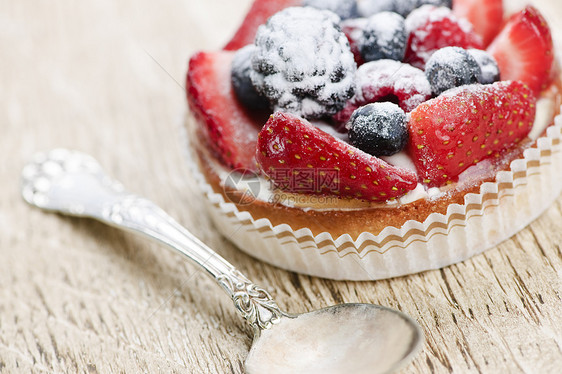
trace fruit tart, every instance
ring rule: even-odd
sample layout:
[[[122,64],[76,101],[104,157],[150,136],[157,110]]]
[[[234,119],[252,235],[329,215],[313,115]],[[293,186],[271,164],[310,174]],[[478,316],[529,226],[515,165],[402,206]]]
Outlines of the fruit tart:
[[[557,198],[562,187],[561,117],[561,83],[550,28],[538,10],[531,6],[506,16],[501,0],[331,0],[255,0],[237,33],[222,51],[198,52],[190,59],[187,77],[187,97],[190,109],[186,121],[192,171],[205,196],[218,230],[251,255],[286,269],[327,278],[361,280],[386,278],[447,266],[481,252],[512,236],[536,218]]]

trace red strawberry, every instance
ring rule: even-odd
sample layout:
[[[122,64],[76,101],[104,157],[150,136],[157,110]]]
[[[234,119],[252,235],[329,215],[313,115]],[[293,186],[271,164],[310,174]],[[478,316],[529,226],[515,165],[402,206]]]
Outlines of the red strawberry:
[[[488,46],[501,29],[503,22],[503,0],[453,0],[453,4],[452,8],[455,15],[460,18],[466,18],[473,26],[476,33],[482,37],[484,46]]]
[[[502,80],[520,80],[524,82],[537,94],[546,87],[550,77],[554,59],[552,38],[550,30],[544,18],[536,8],[529,6],[520,12],[512,16],[501,31],[488,48],[488,52],[493,55],[498,63]]]
[[[224,48],[226,50],[237,50],[249,44],[253,43],[257,30],[260,25],[265,24],[269,17],[281,10],[293,6],[298,6],[302,4],[302,0],[255,0],[241,25],[233,37]]]
[[[472,26],[466,19],[458,18],[453,14],[452,10],[446,7],[437,7],[430,5],[425,5],[411,12],[406,21],[406,29],[409,34],[408,42],[404,61],[423,70],[426,62],[436,50],[449,46],[455,46],[467,49],[470,48],[482,49],[483,45],[481,37],[475,33]]]
[[[204,123],[209,146],[219,159],[229,167],[250,170],[256,170],[254,155],[258,132],[262,122],[250,116],[237,100],[231,85],[231,71],[230,67],[235,52],[212,52],[214,53],[200,52],[191,57],[186,83],[188,103],[192,112],[200,122]]]
[[[365,153],[311,125],[308,121],[296,116],[279,111],[271,116],[259,135],[256,159],[262,172],[274,181],[277,187],[286,191],[320,195],[337,195],[343,197],[352,197],[375,201],[382,201],[394,199],[417,187],[417,175],[412,171],[392,166],[380,159]]]
[[[487,157],[499,157],[501,152],[512,147],[526,137],[533,125],[535,114],[535,97],[529,87],[518,81],[503,81],[488,85],[470,85],[451,90],[418,106],[411,114],[409,123],[410,151],[421,179],[431,186],[439,186],[456,180],[458,175],[472,165]]]

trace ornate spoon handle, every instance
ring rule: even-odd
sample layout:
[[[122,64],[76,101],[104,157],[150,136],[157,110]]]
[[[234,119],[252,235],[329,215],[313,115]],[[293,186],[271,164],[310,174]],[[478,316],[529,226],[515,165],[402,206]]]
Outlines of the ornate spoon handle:
[[[202,267],[227,293],[232,299],[235,306],[244,319],[257,331],[266,329],[277,323],[284,314],[267,291],[251,282],[232,265],[189,232],[155,204],[144,198],[126,192],[120,183],[113,180],[106,175],[97,161],[86,154],[62,149],[58,149],[45,154],[36,155],[34,161],[25,167],[22,174],[22,193],[25,200],[32,205],[44,209],[70,215],[93,218],[112,226],[134,232],[164,244],[185,256],[194,263]]]

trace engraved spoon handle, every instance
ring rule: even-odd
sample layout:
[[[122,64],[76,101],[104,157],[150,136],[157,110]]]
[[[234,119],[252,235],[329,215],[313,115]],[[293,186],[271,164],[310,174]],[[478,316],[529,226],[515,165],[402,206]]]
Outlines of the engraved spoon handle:
[[[236,308],[242,316],[257,331],[268,328],[279,321],[283,313],[267,291],[251,282],[232,265],[202,242],[151,201],[127,192],[120,183],[113,180],[105,174],[98,162],[90,156],[79,152],[62,149],[57,149],[48,153],[35,155],[34,161],[24,167],[22,174],[22,194],[25,200],[32,205],[47,210],[75,216],[94,218],[109,225],[136,233],[157,241],[180,253],[205,270],[227,293],[232,299]]]

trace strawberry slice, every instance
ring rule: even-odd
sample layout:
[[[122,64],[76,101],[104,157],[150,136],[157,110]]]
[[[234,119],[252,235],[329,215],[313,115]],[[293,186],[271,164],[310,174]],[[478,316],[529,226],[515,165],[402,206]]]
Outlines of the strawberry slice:
[[[205,124],[204,130],[208,139],[208,145],[223,164],[235,169],[256,170],[254,157],[257,138],[260,127],[264,122],[249,115],[237,100],[231,85],[231,63],[235,52],[197,52],[190,60],[186,84],[189,107],[199,122]]]
[[[425,5],[411,12],[406,19],[406,30],[409,34],[406,52],[404,61],[423,70],[427,61],[436,50],[450,46],[455,46],[467,49],[471,48],[482,49],[483,45],[481,37],[475,33],[471,24],[465,18],[457,18],[451,9],[446,7],[436,7],[432,5]]]
[[[529,87],[518,81],[503,81],[488,85],[469,85],[450,90],[437,97],[418,106],[411,114],[409,123],[410,151],[421,179],[430,186],[438,186],[455,181],[458,175],[469,167],[488,157],[500,157],[501,152],[511,148],[525,138],[532,128],[535,116],[535,97]]]
[[[495,58],[498,63],[502,80],[520,80],[524,82],[537,94],[546,87],[550,79],[554,61],[553,44],[550,30],[544,18],[536,8],[529,6],[520,12],[512,16],[501,31],[488,48],[488,52]]]
[[[249,44],[253,43],[257,30],[260,25],[265,24],[269,17],[283,9],[293,6],[298,6],[302,4],[302,0],[255,0],[241,25],[233,37],[224,48],[226,50],[237,50]]]
[[[393,166],[380,159],[365,153],[315,127],[302,118],[282,112],[276,112],[270,118],[259,135],[256,159],[262,172],[269,177],[278,188],[291,192],[320,195],[334,195],[374,201],[392,200],[403,195],[417,186],[417,177],[414,172]]]
[[[500,31],[503,23],[503,0],[453,0],[452,8],[455,15],[460,18],[466,18],[473,26],[476,33],[482,37],[484,46],[489,45],[494,38]]]

